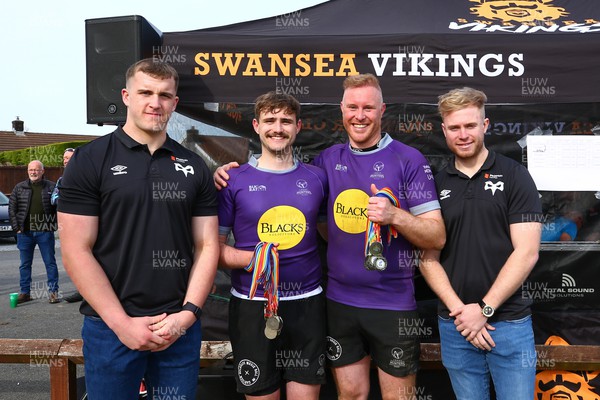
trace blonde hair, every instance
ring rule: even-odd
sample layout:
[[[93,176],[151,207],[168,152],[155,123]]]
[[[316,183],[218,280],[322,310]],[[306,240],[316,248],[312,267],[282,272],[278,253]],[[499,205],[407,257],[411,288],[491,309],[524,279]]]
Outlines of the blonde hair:
[[[472,106],[478,107],[482,114],[482,118],[485,118],[485,104],[487,100],[487,96],[481,91],[468,87],[454,89],[438,97],[438,110],[442,118],[451,113]]]
[[[344,90],[363,87],[372,87],[378,90],[381,96],[381,102],[383,102],[382,90],[379,83],[378,78],[374,75],[370,73],[364,73],[366,74],[352,75],[347,77],[343,82],[343,88]]]

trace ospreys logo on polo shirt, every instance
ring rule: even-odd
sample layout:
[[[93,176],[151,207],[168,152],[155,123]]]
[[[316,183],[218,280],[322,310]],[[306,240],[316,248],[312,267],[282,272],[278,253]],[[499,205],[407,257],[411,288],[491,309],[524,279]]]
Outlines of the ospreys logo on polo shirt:
[[[173,156],[171,156],[171,160],[174,161],[174,166],[176,171],[180,171],[184,173],[184,174],[186,178],[189,174],[194,175],[194,170],[193,166],[189,165],[187,166],[183,166],[183,164],[187,163],[189,159],[184,159]]]
[[[306,219],[303,213],[298,209],[294,207],[285,205],[272,207],[263,214],[258,221],[257,232],[259,239],[264,242],[279,243],[278,250],[283,250],[292,248],[302,241],[307,231]]]
[[[484,186],[484,190],[490,190],[492,193],[492,195],[495,195],[496,190],[498,190],[503,191],[504,189],[504,183],[505,182],[501,181],[494,183],[490,181],[486,181]]]
[[[333,214],[335,223],[338,228],[344,232],[352,234],[362,233],[366,231],[367,217],[367,207],[369,196],[364,192],[358,189],[349,189],[340,193],[335,200],[333,207]]]
[[[187,178],[188,174],[194,175],[194,171],[193,166],[189,165],[184,167],[184,166],[178,163],[174,163],[175,169],[177,171],[182,171]]]
[[[495,182],[495,183],[491,181],[486,181],[484,185],[484,190],[490,190],[492,193],[492,195],[495,195],[496,190],[504,191],[504,182],[502,181]],[[496,180],[501,178],[504,176],[501,174],[495,174],[485,173],[484,176],[485,179],[496,179]]]

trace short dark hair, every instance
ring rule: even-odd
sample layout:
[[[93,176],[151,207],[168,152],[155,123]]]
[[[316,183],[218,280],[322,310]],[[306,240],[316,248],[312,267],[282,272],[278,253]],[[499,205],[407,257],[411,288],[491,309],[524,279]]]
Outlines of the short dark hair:
[[[146,58],[135,63],[129,67],[126,73],[126,82],[139,71],[158,79],[166,79],[173,78],[175,82],[175,88],[177,91],[179,80],[179,76],[176,70],[170,65],[164,62],[159,61],[152,58]]]
[[[297,121],[300,117],[301,106],[297,99],[290,95],[273,91],[260,95],[255,101],[255,106],[254,110],[256,119],[259,120],[261,112],[273,112],[282,110],[287,114],[294,114]]]

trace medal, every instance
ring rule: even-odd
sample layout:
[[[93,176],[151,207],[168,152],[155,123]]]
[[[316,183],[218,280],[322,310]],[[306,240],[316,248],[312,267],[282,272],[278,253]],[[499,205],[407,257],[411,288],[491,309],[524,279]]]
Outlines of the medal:
[[[364,265],[365,269],[369,270],[384,271],[387,267],[387,261],[383,254],[383,246],[381,238],[381,225],[372,221],[367,218],[367,223],[365,241],[365,258]],[[399,202],[397,198],[389,188],[384,188],[376,193],[375,196],[388,198],[393,205],[399,208]],[[390,245],[392,236],[397,238],[397,232],[391,224],[388,228],[387,237],[388,246]]]
[[[277,331],[281,331],[283,325],[283,321],[282,318],[277,315],[273,315],[269,317],[268,317],[266,321],[266,326],[268,326],[270,330],[271,329]]]
[[[368,252],[372,255],[377,256],[381,256],[383,252],[383,245],[381,242],[375,241],[377,242],[372,242],[369,246]]]
[[[277,332],[273,330],[269,329],[269,327],[267,326],[265,326],[264,333],[267,339],[273,340],[274,339],[277,337]]]
[[[267,318],[264,331],[265,336],[270,340],[274,339],[279,335],[281,331],[283,326],[283,322],[282,318],[277,315],[272,315]]]
[[[382,271],[387,268],[387,262],[386,258],[382,255],[383,251],[383,246],[381,242],[375,241],[370,243],[364,265],[367,270],[375,270]]]
[[[266,301],[264,311],[265,324],[264,333],[267,338],[271,340],[276,338],[280,334],[283,324],[283,320],[277,314],[279,299],[279,258],[277,250],[273,243],[260,242],[256,245],[254,254],[250,263],[245,269],[249,272],[253,272],[252,282],[248,298],[253,298],[259,285],[263,285]]]

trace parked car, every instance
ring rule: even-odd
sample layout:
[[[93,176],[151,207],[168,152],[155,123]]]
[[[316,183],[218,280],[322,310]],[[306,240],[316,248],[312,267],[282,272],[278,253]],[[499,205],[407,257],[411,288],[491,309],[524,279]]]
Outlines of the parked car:
[[[14,238],[16,241],[16,233],[14,232],[10,222],[9,215],[9,200],[7,196],[0,192],[0,238]]]

